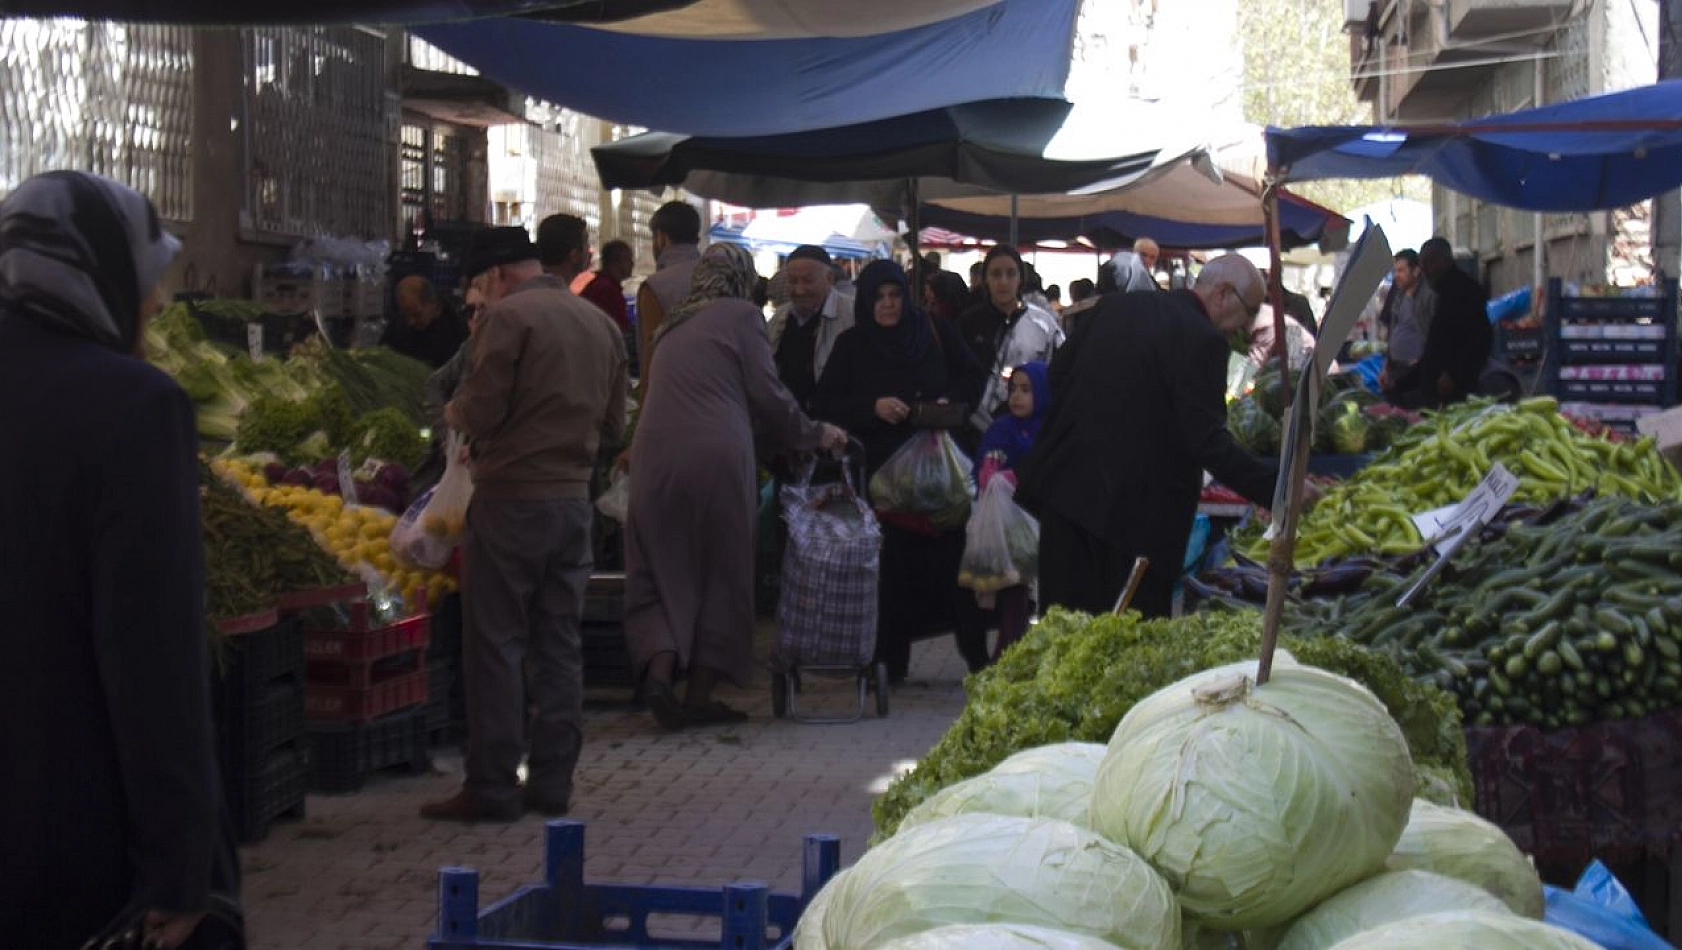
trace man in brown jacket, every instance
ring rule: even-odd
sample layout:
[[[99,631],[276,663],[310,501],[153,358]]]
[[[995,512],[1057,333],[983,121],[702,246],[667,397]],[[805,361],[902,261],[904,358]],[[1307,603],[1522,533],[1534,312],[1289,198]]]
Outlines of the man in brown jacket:
[[[527,231],[514,227],[487,229],[474,243],[464,270],[486,299],[470,367],[444,417],[470,440],[474,491],[463,540],[464,664],[467,722],[464,787],[456,797],[422,807],[422,817],[440,821],[515,820],[527,809],[550,815],[566,813],[582,741],[581,619],[584,590],[592,567],[590,478],[600,445],[619,441],[626,424],[627,367],[623,338],[610,318],[543,271]],[[516,774],[529,737],[528,779],[523,794]],[[535,710],[527,728],[527,705]]]

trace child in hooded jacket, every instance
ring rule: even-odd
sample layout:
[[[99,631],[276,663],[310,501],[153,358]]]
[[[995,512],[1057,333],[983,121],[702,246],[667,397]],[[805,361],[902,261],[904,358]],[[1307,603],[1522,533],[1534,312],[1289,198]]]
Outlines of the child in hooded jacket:
[[[1006,478],[1014,488],[1017,480],[1013,470],[1032,447],[1050,404],[1050,390],[1046,363],[1035,361],[1016,366],[1010,377],[1006,412],[992,422],[982,439],[977,452],[977,489],[984,490],[993,478]],[[995,662],[1002,652],[1026,633],[1032,611],[1032,595],[1030,585],[1020,584],[997,591],[995,598],[999,634],[992,656]]]

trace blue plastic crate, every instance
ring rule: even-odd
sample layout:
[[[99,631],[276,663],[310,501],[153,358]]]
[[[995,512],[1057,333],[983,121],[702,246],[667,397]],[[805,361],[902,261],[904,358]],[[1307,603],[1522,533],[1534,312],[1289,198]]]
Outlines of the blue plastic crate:
[[[800,894],[771,892],[763,883],[741,882],[717,888],[598,884],[584,883],[584,823],[557,818],[546,823],[544,882],[519,888],[512,896],[478,911],[479,872],[471,868],[447,867],[439,871],[438,923],[427,950],[606,950],[789,950],[794,927],[809,900],[840,869],[839,839],[832,835],[807,835],[804,841],[802,886]],[[649,935],[649,917],[656,914],[721,920],[721,940],[657,938]]]

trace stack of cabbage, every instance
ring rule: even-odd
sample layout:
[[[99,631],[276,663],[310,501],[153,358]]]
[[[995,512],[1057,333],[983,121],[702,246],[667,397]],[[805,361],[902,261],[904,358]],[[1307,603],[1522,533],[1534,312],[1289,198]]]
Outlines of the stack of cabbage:
[[[1030,948],[1153,950],[1226,947],[1315,950],[1391,947],[1491,947],[1586,948],[1594,945],[1536,921],[1543,911],[1542,886],[1529,862],[1500,830],[1469,813],[1413,800],[1414,768],[1401,731],[1378,700],[1361,685],[1281,655],[1267,684],[1256,686],[1254,661],[1205,670],[1146,697],[1124,716],[1107,747],[1070,742],[1019,752],[988,773],[945,788],[909,813],[894,834],[820,891],[796,929],[795,950]]]

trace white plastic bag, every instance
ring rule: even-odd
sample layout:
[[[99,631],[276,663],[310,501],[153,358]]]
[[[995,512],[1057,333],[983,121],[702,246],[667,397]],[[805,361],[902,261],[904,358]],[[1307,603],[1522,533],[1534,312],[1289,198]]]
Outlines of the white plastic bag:
[[[948,432],[930,429],[916,433],[888,458],[869,483],[869,498],[880,512],[926,516],[940,529],[954,529],[963,525],[970,508],[970,478],[973,465]]]
[[[629,473],[622,471],[614,474],[609,486],[596,501],[596,507],[601,514],[622,524],[627,521],[630,498]]]
[[[990,479],[974,507],[966,529],[966,542],[958,578],[959,585],[986,597],[1009,587],[1030,584],[1037,578],[1038,562],[1039,526],[1035,519],[1014,502],[1014,487],[1008,478],[997,475]]]
[[[389,547],[395,558],[408,565],[436,570],[446,564],[457,542],[427,533],[423,527],[423,517],[437,490],[436,486],[425,492],[412,503],[394,526],[389,541]]]
[[[452,431],[446,436],[446,471],[433,492],[432,497],[421,518],[422,528],[427,534],[453,542],[458,541],[464,529],[467,509],[472,497],[473,487],[469,465],[463,458],[464,439],[457,433]]]

